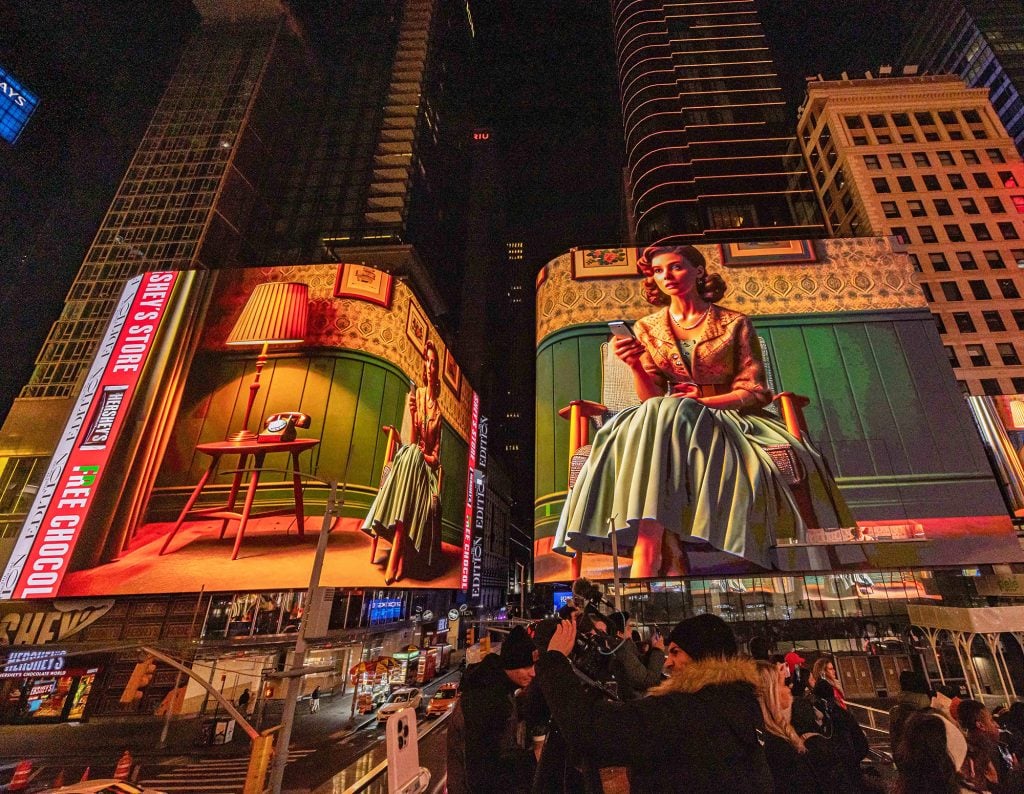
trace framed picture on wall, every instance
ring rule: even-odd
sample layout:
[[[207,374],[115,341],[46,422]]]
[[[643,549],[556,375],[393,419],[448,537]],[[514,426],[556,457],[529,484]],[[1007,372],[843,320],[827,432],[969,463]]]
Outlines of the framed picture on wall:
[[[342,264],[339,269],[334,288],[334,296],[340,298],[348,298],[366,301],[389,309],[392,297],[392,276],[380,270],[361,264]]]
[[[424,353],[426,344],[428,337],[428,326],[426,318],[420,307],[414,301],[410,300],[407,319],[406,333],[415,348],[421,355]]]
[[[442,379],[447,386],[452,390],[456,397],[460,396],[462,380],[462,375],[457,363],[449,350],[445,348],[443,356],[442,373]]]
[[[611,248],[609,249],[579,249],[572,251],[572,276],[574,280],[603,278],[620,278],[638,275],[637,262],[637,250],[633,248]]]
[[[721,258],[723,266],[732,267],[775,264],[813,263],[819,261],[812,240],[789,240],[787,241],[759,241],[727,243],[720,245]]]

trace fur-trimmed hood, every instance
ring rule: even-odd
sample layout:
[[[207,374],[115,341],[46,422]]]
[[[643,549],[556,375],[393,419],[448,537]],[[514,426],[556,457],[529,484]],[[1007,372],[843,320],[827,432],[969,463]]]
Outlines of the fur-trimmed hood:
[[[755,692],[759,691],[759,675],[755,660],[745,657],[737,657],[727,658],[712,657],[705,659],[691,662],[670,672],[669,677],[656,687],[650,690],[650,694],[657,696],[675,692],[692,694],[710,686],[743,683],[751,685]]]

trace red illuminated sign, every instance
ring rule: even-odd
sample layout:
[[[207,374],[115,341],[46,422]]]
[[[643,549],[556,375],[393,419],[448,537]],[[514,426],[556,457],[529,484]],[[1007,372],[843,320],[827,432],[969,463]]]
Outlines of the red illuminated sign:
[[[460,589],[467,590],[469,586],[474,516],[475,474],[477,459],[477,450],[479,426],[479,397],[475,392],[473,395],[469,444],[466,492],[466,501],[464,519],[464,530]]]
[[[131,280],[125,288],[53,458],[0,583],[0,597],[26,599],[55,597],[69,566],[69,562],[109,460],[113,446],[126,417],[179,274],[175,272],[151,272]]]

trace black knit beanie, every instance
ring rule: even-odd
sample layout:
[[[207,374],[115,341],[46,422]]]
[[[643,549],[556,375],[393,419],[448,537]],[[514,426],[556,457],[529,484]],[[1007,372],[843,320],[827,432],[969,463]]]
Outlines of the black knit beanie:
[[[536,647],[530,637],[522,626],[516,626],[509,633],[502,643],[500,654],[503,669],[510,670],[530,667],[534,665],[534,654]]]
[[[729,657],[736,656],[738,652],[737,643],[729,626],[719,617],[705,613],[682,621],[676,625],[666,639],[668,644],[674,643],[695,661],[711,657]]]

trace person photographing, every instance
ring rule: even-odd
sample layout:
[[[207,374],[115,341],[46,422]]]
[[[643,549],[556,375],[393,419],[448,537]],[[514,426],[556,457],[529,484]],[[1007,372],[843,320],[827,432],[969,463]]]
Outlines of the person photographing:
[[[704,614],[680,622],[666,638],[666,680],[650,691],[647,697],[625,702],[614,702],[595,696],[575,673],[569,658],[576,640],[576,620],[562,620],[536,665],[536,678],[556,724],[570,747],[598,766],[627,766],[632,792],[745,793],[772,791],[773,784],[763,750],[763,721],[757,695],[759,676],[754,660],[738,657],[736,642],[729,627],[718,617]]]

